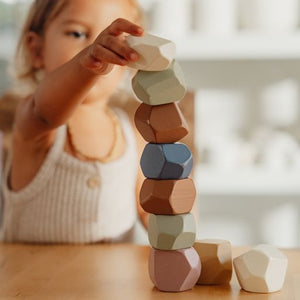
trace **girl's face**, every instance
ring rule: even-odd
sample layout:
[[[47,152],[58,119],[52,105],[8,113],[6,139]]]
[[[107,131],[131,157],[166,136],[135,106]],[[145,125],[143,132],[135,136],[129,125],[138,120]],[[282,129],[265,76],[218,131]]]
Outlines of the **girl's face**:
[[[68,61],[85,48],[91,44],[102,31],[116,19],[120,17],[133,21],[133,17],[132,8],[128,1],[120,0],[71,0],[62,11],[46,28],[42,41],[42,63],[46,74],[52,71]],[[101,76],[98,82],[91,91],[86,101],[94,101],[100,98],[107,98],[112,95],[123,77],[125,67],[115,66],[112,72],[104,76]]]

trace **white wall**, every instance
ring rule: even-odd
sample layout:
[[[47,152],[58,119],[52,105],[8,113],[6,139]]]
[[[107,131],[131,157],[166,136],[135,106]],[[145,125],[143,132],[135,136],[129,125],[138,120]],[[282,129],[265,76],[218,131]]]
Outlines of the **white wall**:
[[[149,13],[150,27],[154,24],[154,32],[175,41],[178,49],[178,59],[184,71],[187,83],[190,89],[200,92],[196,101],[203,101],[203,91],[216,91],[222,97],[223,90],[224,102],[230,93],[241,98],[236,102],[239,107],[232,110],[243,112],[241,121],[233,114],[242,127],[231,130],[231,134],[251,144],[251,137],[257,130],[266,129],[277,132],[279,129],[299,145],[300,137],[300,117],[298,112],[297,120],[286,126],[271,126],[262,112],[262,96],[267,89],[282,82],[290,82],[291,92],[287,87],[286,98],[286,105],[299,104],[300,62],[299,7],[299,0],[280,1],[226,0],[226,4],[235,2],[238,6],[226,15],[224,10],[217,10],[217,5],[223,5],[224,0],[188,0],[176,1],[148,0],[145,6]],[[196,178],[198,188],[199,226],[197,235],[201,238],[222,238],[230,240],[234,245],[268,243],[284,247],[300,247],[300,184],[297,188],[297,177],[300,183],[300,165],[298,169],[286,167],[282,158],[280,164],[270,158],[266,170],[257,161],[254,165],[239,165],[228,161],[226,168],[216,160],[212,167],[214,172],[207,172],[202,163],[207,159],[203,151],[206,141],[201,135],[210,135],[203,128],[203,121],[199,109],[199,103],[196,103],[196,138],[198,153],[194,153],[199,160],[196,175],[201,173],[202,177]],[[224,186],[220,173],[227,174],[234,173],[232,181],[236,180],[236,185]],[[218,155],[223,152],[223,156],[230,156],[235,149],[228,147],[228,144],[218,144]],[[264,10],[246,10],[246,16],[240,7],[256,2]],[[253,176],[241,182],[239,174],[250,166]],[[173,7],[170,18],[162,17],[166,11],[167,2]],[[277,190],[274,177],[278,181],[282,173],[282,184]],[[202,8],[206,6],[206,12],[196,13],[201,1]],[[219,123],[220,113],[212,116],[213,122]],[[262,180],[259,184],[255,183],[256,170]],[[286,108],[271,108],[279,111],[279,115]],[[183,20],[192,21],[186,26],[182,25]],[[237,19],[232,22],[227,17],[231,15]],[[280,147],[286,147],[286,141],[281,141]],[[183,9],[179,9],[183,2],[187,6]],[[269,176],[273,170],[277,177]],[[247,180],[251,183],[251,188],[247,188]],[[210,16],[219,19],[211,22]],[[190,14],[188,19],[181,14]],[[206,176],[210,176],[209,180],[202,180]],[[264,193],[260,192],[265,184]],[[223,114],[231,113],[227,109]],[[294,175],[286,176],[290,171]],[[214,178],[216,187],[214,192]],[[226,25],[228,30],[223,30]],[[213,135],[217,132],[212,130]],[[181,22],[176,22],[180,18]]]

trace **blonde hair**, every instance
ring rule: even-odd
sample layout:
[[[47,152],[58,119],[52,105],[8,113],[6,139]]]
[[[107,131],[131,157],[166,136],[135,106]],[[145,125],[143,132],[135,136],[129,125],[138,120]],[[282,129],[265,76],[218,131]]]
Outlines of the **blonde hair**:
[[[20,93],[24,96],[33,93],[40,79],[41,70],[37,69],[32,65],[29,50],[27,47],[26,42],[27,34],[32,31],[42,36],[46,27],[53,21],[67,4],[68,0],[34,0],[30,8],[19,39],[15,56],[15,60],[12,73],[18,83],[14,90],[15,93]],[[137,1],[138,0],[127,0],[134,9],[135,22],[136,22],[143,26],[145,22],[144,14]]]

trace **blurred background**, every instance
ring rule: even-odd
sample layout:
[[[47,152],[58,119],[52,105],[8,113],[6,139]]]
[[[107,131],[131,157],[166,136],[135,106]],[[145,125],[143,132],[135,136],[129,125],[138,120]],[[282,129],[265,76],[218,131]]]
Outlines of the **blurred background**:
[[[189,90],[193,92],[195,121],[194,130],[195,146],[194,155],[196,159],[195,170],[195,178],[198,194],[198,238],[221,238],[229,240],[235,245],[267,243],[283,247],[300,247],[300,100],[299,96],[300,72],[300,0],[139,0],[147,14],[147,25],[150,32],[173,40],[177,46],[177,59],[183,68]],[[1,0],[0,8],[0,95],[10,86],[7,68],[13,54],[16,41],[25,12],[31,0]],[[146,234],[140,230],[137,236],[138,243],[147,243]]]

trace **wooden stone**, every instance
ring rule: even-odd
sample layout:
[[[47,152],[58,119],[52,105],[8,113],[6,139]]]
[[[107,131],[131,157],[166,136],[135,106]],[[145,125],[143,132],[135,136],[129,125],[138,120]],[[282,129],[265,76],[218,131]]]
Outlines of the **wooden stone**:
[[[145,177],[153,179],[182,179],[186,178],[190,175],[193,165],[193,158],[191,153],[187,146],[181,143],[171,144],[153,144],[151,143],[146,145],[141,157],[141,161],[140,162],[142,171]]]
[[[242,288],[248,292],[267,293],[275,292],[281,290],[284,282],[288,263],[286,256],[279,250],[273,246],[269,245],[258,245],[249,251],[239,256],[233,260],[235,271],[239,282]]]
[[[188,178],[189,179],[177,180],[159,180],[145,179],[141,188],[140,193],[140,203],[142,207],[146,212],[158,215],[169,215],[184,214],[190,212],[193,206],[196,196],[196,192],[193,180]]]
[[[137,97],[143,102],[150,105],[159,105],[174,102],[181,100],[184,96],[186,92],[186,86],[183,73],[178,63],[174,60],[169,67],[169,68],[163,71],[152,72],[142,71],[138,71],[136,75],[132,78],[132,87]]]
[[[129,46],[137,52],[139,53],[139,61],[129,63],[128,66],[134,68],[141,70],[148,71],[161,71],[167,69],[175,57],[176,51],[176,47],[174,43],[168,40],[167,40],[147,33],[140,37],[130,35],[125,38]]]
[[[178,141],[184,137],[188,134],[188,127],[184,117],[181,112],[177,104],[175,103],[164,104],[164,105],[153,106],[142,103],[137,110],[135,114],[135,124],[139,132],[143,137],[147,141],[153,143],[174,143]]]
[[[191,213],[187,214],[173,215],[158,215],[150,214],[149,222],[148,227],[148,238],[150,243],[152,247],[161,250],[175,250],[192,247],[194,243],[196,234],[196,227],[194,217]]]
[[[221,240],[216,240],[206,239],[204,240],[198,240],[194,242],[194,247],[201,259],[202,267],[201,274],[196,284],[212,285],[221,284],[226,284],[230,282],[232,275],[232,254],[231,245],[229,241]]]
[[[201,263],[196,251],[192,247],[190,248],[172,251],[164,251],[151,248],[149,256],[149,262],[148,266],[149,274],[150,278],[155,286],[161,291],[170,292],[179,292],[191,289],[193,288],[200,274],[201,270]]]

